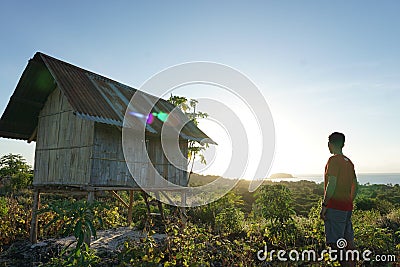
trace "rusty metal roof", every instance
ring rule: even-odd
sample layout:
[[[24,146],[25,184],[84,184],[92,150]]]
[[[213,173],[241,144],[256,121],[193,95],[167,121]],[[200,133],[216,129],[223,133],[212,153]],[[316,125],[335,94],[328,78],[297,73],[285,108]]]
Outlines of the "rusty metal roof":
[[[33,136],[38,123],[38,116],[46,101],[48,96],[58,87],[64,94],[74,110],[76,115],[82,118],[98,122],[122,127],[125,113],[130,100],[134,94],[138,93],[143,100],[144,105],[149,102],[155,102],[158,98],[105,77],[41,53],[37,52],[29,62],[23,73],[0,121],[0,137],[28,140]],[[181,137],[188,140],[202,141],[208,143],[215,143],[192,122],[188,122],[179,133]],[[159,99],[153,109],[156,113],[160,110],[169,112],[176,107],[164,99]],[[146,130],[154,134],[160,134],[162,124],[158,120],[155,124],[147,125]],[[140,111],[142,107],[134,107]]]

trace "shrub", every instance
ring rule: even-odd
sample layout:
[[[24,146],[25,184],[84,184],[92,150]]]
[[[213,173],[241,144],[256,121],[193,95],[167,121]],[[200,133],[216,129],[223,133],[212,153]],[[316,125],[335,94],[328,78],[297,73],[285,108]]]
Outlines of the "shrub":
[[[215,225],[217,230],[220,231],[227,233],[235,233],[239,232],[243,230],[244,214],[240,209],[232,207],[223,210],[219,213],[216,216],[215,221]]]
[[[7,193],[29,187],[32,183],[33,179],[33,173],[31,168],[26,162],[24,158],[20,155],[8,154],[0,158],[0,183],[3,184],[3,190],[2,188],[3,193]]]
[[[46,213],[51,212],[55,214],[54,218],[48,222],[47,226],[62,222],[65,227],[63,229],[63,234],[69,235],[73,234],[77,241],[74,249],[70,249],[67,247],[62,250],[62,259],[53,259],[49,262],[49,266],[94,266],[100,260],[88,246],[88,244],[92,235],[96,238],[96,233],[95,222],[102,226],[102,219],[98,216],[105,207],[98,202],[89,203],[83,200],[75,201],[64,200],[62,201],[55,201],[49,204],[46,208],[39,210],[39,213]]]
[[[268,223],[267,229],[269,238],[273,244],[287,247],[294,244],[296,232],[296,227],[293,220],[295,212],[294,212],[292,203],[291,192],[287,187],[280,184],[270,185],[263,186],[260,190],[256,192],[256,204],[255,206],[256,212],[266,219]]]
[[[367,249],[371,250],[375,254],[387,254],[388,252],[392,252],[395,246],[394,242],[394,238],[392,234],[387,227],[381,227],[383,220],[383,218],[379,212],[374,210],[369,211],[354,211],[353,221],[355,240],[356,245],[361,249]]]
[[[26,238],[28,237],[30,213],[21,205],[18,202],[15,198],[11,197],[0,197],[0,247],[7,245],[19,238]]]

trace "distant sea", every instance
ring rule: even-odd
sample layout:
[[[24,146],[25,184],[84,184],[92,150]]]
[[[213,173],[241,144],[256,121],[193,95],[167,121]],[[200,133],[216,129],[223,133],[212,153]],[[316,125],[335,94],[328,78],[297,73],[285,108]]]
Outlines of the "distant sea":
[[[357,176],[358,182],[361,184],[390,184],[394,185],[396,184],[400,184],[400,173],[358,173]],[[319,183],[323,182],[323,174],[306,174],[304,175],[293,175],[296,177],[292,178],[279,178],[269,179],[267,180],[271,180],[275,182],[284,181],[297,181],[304,180],[313,181],[317,183]]]

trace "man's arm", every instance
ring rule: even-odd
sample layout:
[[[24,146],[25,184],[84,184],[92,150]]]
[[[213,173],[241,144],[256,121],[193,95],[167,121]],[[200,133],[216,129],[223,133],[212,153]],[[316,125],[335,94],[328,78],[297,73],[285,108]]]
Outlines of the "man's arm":
[[[321,219],[325,220],[325,216],[327,208],[326,207],[327,204],[330,199],[333,195],[334,194],[337,182],[337,180],[336,176],[329,176],[328,179],[328,181],[324,195],[324,199],[322,203],[322,206],[320,214]]]
[[[324,197],[323,204],[327,205],[328,202],[333,195],[334,194],[337,182],[337,178],[334,176],[329,176],[328,179],[327,187],[326,188]]]
[[[356,197],[358,192],[358,184],[357,179],[355,176],[353,179],[351,190],[351,198],[353,202]]]

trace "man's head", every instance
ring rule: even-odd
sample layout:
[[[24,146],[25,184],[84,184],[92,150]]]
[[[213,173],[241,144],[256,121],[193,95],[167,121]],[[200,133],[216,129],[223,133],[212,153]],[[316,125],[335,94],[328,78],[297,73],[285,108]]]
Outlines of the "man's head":
[[[335,132],[329,136],[328,148],[329,146],[330,153],[334,154],[341,151],[344,145],[345,141],[345,137],[343,133]]]

